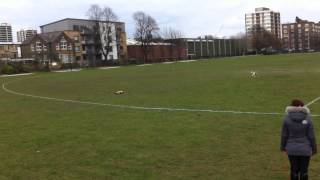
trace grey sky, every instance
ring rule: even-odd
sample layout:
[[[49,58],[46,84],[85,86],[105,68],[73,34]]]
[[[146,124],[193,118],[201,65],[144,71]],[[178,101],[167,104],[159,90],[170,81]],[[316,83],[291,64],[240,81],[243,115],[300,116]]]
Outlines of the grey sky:
[[[109,6],[117,13],[121,21],[126,23],[127,32],[129,37],[132,37],[134,26],[132,15],[135,11],[140,10],[149,14],[157,20],[160,27],[172,27],[180,30],[188,37],[194,37],[209,34],[220,36],[228,36],[236,34],[239,32],[244,32],[244,14],[253,11],[255,7],[268,7],[281,13],[281,22],[294,22],[295,16],[314,21],[320,21],[319,12],[320,0],[227,0],[131,0],[39,0],[0,0],[0,22],[7,22],[13,25],[14,32],[19,29],[31,27],[36,28],[41,25],[65,18],[86,18],[85,14],[90,5],[95,3],[104,6]]]

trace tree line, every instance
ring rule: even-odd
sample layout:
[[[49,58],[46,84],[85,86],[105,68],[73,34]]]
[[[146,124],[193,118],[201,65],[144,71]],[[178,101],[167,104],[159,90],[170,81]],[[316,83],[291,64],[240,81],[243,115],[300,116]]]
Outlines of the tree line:
[[[155,18],[148,14],[142,11],[136,11],[132,16],[135,26],[134,35],[134,39],[138,41],[142,51],[144,59],[142,60],[147,61],[149,53],[151,49],[151,43],[156,42],[166,42],[171,44],[171,49],[176,48],[181,49],[184,45],[183,41],[184,35],[181,30],[175,29],[171,27],[166,27],[161,30]],[[259,54],[271,52],[275,51],[277,52],[281,51],[283,47],[283,43],[280,38],[279,38],[272,33],[266,30],[262,27],[254,27],[255,31],[249,36],[245,34],[241,33],[230,37],[231,38],[242,40],[246,45],[247,50],[251,51],[254,53]],[[107,59],[108,54],[111,50],[110,45],[113,40],[108,38],[107,43],[104,48],[100,42],[102,41],[99,30],[99,22],[104,21],[109,27],[111,23],[118,20],[118,17],[114,11],[109,6],[103,7],[95,4],[91,6],[87,12],[87,16],[92,20],[96,21],[96,26],[95,30],[94,35],[95,48],[102,52],[102,55]],[[315,46],[320,48],[320,38],[319,36],[315,42]],[[210,35],[205,35],[204,38],[207,39],[216,39],[217,37]],[[105,33],[108,37],[112,32],[108,28]]]

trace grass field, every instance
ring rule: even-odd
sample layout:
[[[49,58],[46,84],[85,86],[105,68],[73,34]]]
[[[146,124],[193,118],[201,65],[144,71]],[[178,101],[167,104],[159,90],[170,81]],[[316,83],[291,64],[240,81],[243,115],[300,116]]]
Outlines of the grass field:
[[[119,108],[106,106],[55,101],[15,95],[2,90],[0,92],[0,179],[25,179],[29,180],[46,179],[181,179],[253,180],[262,179],[282,180],[288,178],[288,162],[286,156],[279,151],[280,131],[283,115],[266,115],[196,112],[149,110]],[[138,106],[157,108],[200,109],[282,113],[292,98],[301,98],[307,103],[320,96],[320,54],[297,54],[293,55],[241,57],[192,62],[188,63],[158,64],[142,67],[132,66],[106,70],[86,70],[68,73],[38,73],[33,76],[0,78],[0,83],[10,82],[6,88],[20,93],[71,100],[108,104]],[[312,159],[310,170],[311,179],[320,179],[320,158],[317,156]],[[316,102],[310,108],[314,114],[320,114],[320,102]],[[313,118],[318,137],[320,138],[320,117]],[[127,91],[125,95],[117,96],[112,93],[118,90]],[[258,72],[258,77],[254,79],[250,78],[250,70]]]

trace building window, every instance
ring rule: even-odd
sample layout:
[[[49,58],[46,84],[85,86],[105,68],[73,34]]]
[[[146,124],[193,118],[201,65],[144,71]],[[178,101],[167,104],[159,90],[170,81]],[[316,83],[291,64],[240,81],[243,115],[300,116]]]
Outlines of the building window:
[[[39,41],[37,41],[36,44],[36,51],[41,51],[42,49],[42,43]]]
[[[62,62],[65,63],[69,63],[69,56],[64,54],[61,54],[59,55]]]
[[[35,51],[35,49],[34,44],[29,45],[31,46],[31,51]]]
[[[72,50],[73,49],[71,44],[68,45],[68,50]]]
[[[60,48],[59,42],[56,46],[56,50],[58,50],[59,52]]]
[[[61,50],[67,50],[67,42],[63,37],[60,41],[60,46]]]
[[[43,45],[43,50],[46,51],[47,51],[47,47],[44,43]]]
[[[76,52],[80,52],[80,46],[76,46],[75,49]]]

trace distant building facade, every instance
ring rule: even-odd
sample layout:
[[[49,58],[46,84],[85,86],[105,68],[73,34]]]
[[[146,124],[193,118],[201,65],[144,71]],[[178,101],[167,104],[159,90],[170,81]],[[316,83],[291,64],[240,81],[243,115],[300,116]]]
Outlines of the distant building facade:
[[[300,19],[301,18],[296,17],[296,19],[295,23],[287,23],[282,25],[283,48],[288,51],[301,51],[320,50],[320,22],[318,23]]]
[[[80,32],[76,31],[57,31],[59,32],[54,32],[37,34],[29,38],[22,43],[21,48],[22,58],[32,58],[41,63],[51,63],[56,62],[60,64],[77,64],[81,66],[84,64],[82,56],[83,52],[81,46],[82,46],[81,41],[82,41],[81,37]]]
[[[19,31],[17,31],[17,41],[22,43],[24,41],[28,38],[32,37],[33,35],[37,34],[37,30],[28,29],[26,30],[22,29]]]
[[[143,63],[150,63],[161,62],[171,60],[178,60],[187,59],[187,51],[184,45],[182,46],[176,45],[172,43],[151,43],[149,49],[148,53],[148,57],[146,61]],[[143,62],[144,58],[144,53],[139,42],[131,40],[128,40],[127,44],[128,52],[128,60],[132,62],[135,61],[136,63]]]
[[[184,39],[185,46],[187,50],[187,55],[188,59],[193,59],[193,58],[197,59],[202,58],[209,58],[235,56],[240,56],[245,54],[247,50],[247,47],[246,40],[238,39],[213,39],[193,38],[188,38]]]
[[[6,60],[18,58],[19,54],[18,56],[18,47],[20,46],[19,44],[11,43],[0,43],[0,60]]]
[[[281,13],[270,10],[269,8],[261,7],[262,8],[257,8],[256,7],[255,12],[245,14],[245,20],[246,34],[249,39],[253,34],[253,33],[257,32],[263,29],[271,33],[280,39],[281,37],[281,25],[280,14]]]
[[[1,23],[0,26],[0,43],[11,43],[13,42],[12,29],[11,25],[7,23]]]
[[[109,49],[110,49],[109,53],[105,57],[94,41],[94,29],[96,26],[97,22],[92,20],[78,19],[74,19],[68,18],[41,26],[41,33],[48,33],[58,31],[67,31],[65,30],[79,31],[81,35],[82,42],[82,47],[83,53],[82,58],[90,64],[94,66],[98,63],[104,63],[108,61],[111,61],[125,59],[127,58],[127,49],[126,40],[125,23],[121,22],[106,22],[102,21],[98,22],[99,24],[99,33],[101,41],[98,46],[102,46],[105,52],[106,48],[107,41],[111,41]],[[107,37],[106,31],[108,30],[111,31],[111,36]]]

